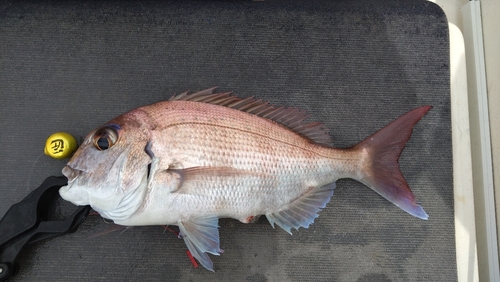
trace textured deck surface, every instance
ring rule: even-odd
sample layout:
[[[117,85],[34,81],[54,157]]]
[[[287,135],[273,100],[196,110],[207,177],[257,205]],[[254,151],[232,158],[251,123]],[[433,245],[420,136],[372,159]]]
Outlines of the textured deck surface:
[[[81,139],[91,130],[117,115],[139,106],[166,99],[175,93],[217,86],[223,91],[232,90],[239,96],[257,96],[278,105],[293,106],[306,110],[330,129],[337,147],[352,146],[410,109],[427,104],[435,106],[418,124],[400,159],[401,168],[417,198],[430,216],[428,221],[413,218],[361,184],[351,180],[340,180],[331,201],[309,229],[295,231],[293,237],[280,229],[273,229],[263,217],[257,223],[245,225],[235,220],[220,220],[221,247],[226,253],[214,258],[215,273],[191,267],[183,241],[160,227],[139,227],[90,238],[110,226],[98,215],[90,217],[76,233],[31,245],[19,256],[20,272],[12,281],[272,281],[456,281],[453,209],[452,163],[449,91],[449,48],[446,16],[435,4],[422,1],[198,1],[84,1],[45,3],[16,1],[0,4],[0,216],[50,175],[59,175],[65,163],[42,155],[45,139],[54,132],[66,131]],[[72,206],[58,201],[55,214],[66,214]]]

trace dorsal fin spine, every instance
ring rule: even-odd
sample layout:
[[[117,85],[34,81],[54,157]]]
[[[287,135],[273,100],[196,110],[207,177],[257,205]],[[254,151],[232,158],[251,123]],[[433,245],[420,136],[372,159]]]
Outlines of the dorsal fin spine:
[[[244,99],[239,102],[241,103],[236,103],[232,108],[239,110],[246,105],[252,101],[253,101],[253,97],[254,96],[250,97]]]
[[[284,107],[279,107],[272,111],[262,116],[262,117],[270,119],[272,119],[279,114],[279,113],[283,108]]]
[[[255,107],[255,108],[250,110],[249,113],[256,115],[258,115],[262,112],[264,112],[267,108],[268,110],[269,104],[267,103],[264,104],[259,106],[260,107]]]
[[[272,109],[271,106],[268,108],[266,108],[257,113],[254,113],[257,115],[265,118],[265,114],[266,116],[269,112],[273,111],[273,107]]]
[[[239,110],[243,111],[248,112],[252,109],[256,108],[254,107],[259,107],[262,102],[262,100],[256,100],[252,102],[247,104],[239,109]]]

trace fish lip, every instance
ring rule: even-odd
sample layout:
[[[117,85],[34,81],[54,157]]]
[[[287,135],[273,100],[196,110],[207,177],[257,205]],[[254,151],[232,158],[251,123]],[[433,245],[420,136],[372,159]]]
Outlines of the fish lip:
[[[62,173],[68,180],[68,182],[72,182],[77,179],[77,178],[83,174],[85,174],[85,171],[71,167],[72,166],[68,164],[62,169]]]
[[[59,194],[63,199],[72,203],[79,206],[84,205],[88,205],[88,194],[85,190],[85,197],[79,196],[75,198],[76,194],[72,195],[72,192],[70,192],[75,185],[75,183],[78,187],[78,180],[80,176],[86,173],[85,171],[73,168],[68,164],[62,169],[62,173],[68,180],[67,185],[63,186],[59,189]]]
[[[69,186],[64,186],[59,189],[59,194],[61,197],[61,198],[78,206],[88,205],[88,199],[86,198],[70,198],[66,197],[66,193],[72,188]]]

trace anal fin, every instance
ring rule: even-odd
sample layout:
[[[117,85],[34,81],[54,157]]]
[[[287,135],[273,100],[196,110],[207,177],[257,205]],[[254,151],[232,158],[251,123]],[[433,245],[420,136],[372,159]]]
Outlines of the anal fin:
[[[286,231],[291,234],[291,228],[297,229],[301,227],[307,228],[313,223],[315,218],[319,216],[318,213],[322,208],[324,208],[329,201],[333,193],[335,187],[335,183],[331,183],[320,188],[313,189],[301,197],[292,202],[286,207],[278,212],[265,214],[267,218],[274,229],[274,224],[276,224]]]
[[[180,231],[179,235],[183,238],[186,245],[193,256],[208,270],[213,271],[213,263],[207,253],[210,253],[217,256],[223,252],[220,248],[218,226],[218,218],[215,216],[205,216],[200,218],[190,219],[185,221],[181,220],[178,224]]]

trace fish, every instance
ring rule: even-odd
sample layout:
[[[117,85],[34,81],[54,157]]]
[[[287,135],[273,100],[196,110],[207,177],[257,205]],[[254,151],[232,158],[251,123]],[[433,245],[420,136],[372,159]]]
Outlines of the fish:
[[[337,179],[349,178],[359,181],[412,216],[427,220],[428,215],[416,200],[399,168],[398,160],[412,133],[413,127],[433,106],[424,106],[411,110],[351,148],[334,148],[329,132],[322,123],[309,121],[309,115],[296,108],[278,107],[253,97],[240,98],[229,92],[216,92],[214,87],[193,93],[186,92],[173,96],[168,100],[137,108],[115,118],[89,133],[62,171],[69,183],[58,190],[62,198],[76,205],[89,205],[103,217],[112,220],[116,224],[126,226],[176,225],[189,251],[207,270],[215,271],[209,255],[221,255],[218,218],[232,218],[244,223],[253,222],[263,214],[274,229],[276,225],[291,234],[293,229],[308,228],[332,197]]]

